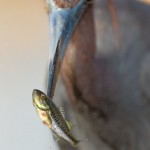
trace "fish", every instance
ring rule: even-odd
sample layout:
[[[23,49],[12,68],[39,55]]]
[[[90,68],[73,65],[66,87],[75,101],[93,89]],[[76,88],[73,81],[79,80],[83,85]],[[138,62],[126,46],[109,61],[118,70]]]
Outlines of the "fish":
[[[72,124],[65,119],[64,111],[63,111],[61,107],[57,107],[55,104],[46,94],[39,90],[35,89],[34,89],[32,93],[32,101],[37,113],[39,117],[42,121],[44,125],[46,125],[50,130],[51,128],[52,133],[61,138],[67,141],[73,146],[77,146],[78,143],[82,141],[86,141],[88,139],[82,140],[78,140],[70,133],[71,127],[72,129]]]

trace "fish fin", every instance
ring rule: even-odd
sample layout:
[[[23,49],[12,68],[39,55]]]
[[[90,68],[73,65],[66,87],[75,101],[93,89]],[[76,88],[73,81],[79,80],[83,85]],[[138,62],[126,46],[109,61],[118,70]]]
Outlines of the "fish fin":
[[[77,143],[84,142],[88,141],[88,139],[84,139],[82,140],[78,140],[71,143],[73,147],[75,147],[79,144]]]
[[[67,127],[68,125],[69,130],[71,130],[73,126],[71,122],[67,121],[66,120]]]
[[[58,108],[64,119],[65,119],[65,112],[63,108],[64,107],[58,107]]]
[[[57,143],[60,139],[54,132],[53,134],[53,138]]]

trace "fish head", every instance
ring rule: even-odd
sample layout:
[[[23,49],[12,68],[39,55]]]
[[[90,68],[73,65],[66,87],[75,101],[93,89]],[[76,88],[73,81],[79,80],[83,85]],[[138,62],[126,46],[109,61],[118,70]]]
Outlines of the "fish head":
[[[50,108],[47,101],[48,101],[48,99],[46,95],[46,94],[39,90],[35,89],[34,89],[32,93],[32,99],[34,107],[44,111],[48,111]]]

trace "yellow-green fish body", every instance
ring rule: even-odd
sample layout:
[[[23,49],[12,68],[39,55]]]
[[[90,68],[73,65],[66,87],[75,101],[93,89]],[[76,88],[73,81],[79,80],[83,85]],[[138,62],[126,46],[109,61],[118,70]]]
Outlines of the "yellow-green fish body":
[[[42,121],[42,123],[48,127],[49,128],[51,128],[52,123],[48,112],[42,110],[38,108],[36,108],[36,111],[39,117]]]
[[[71,134],[70,131],[70,127],[65,119],[63,115],[59,109],[53,102],[50,98],[49,98],[42,92],[38,90],[33,90],[32,96],[33,98],[33,105],[34,105],[39,116],[42,121],[47,127],[51,129],[53,133],[54,133],[58,136],[66,140],[72,144],[73,146],[77,145],[80,141],[75,139]]]

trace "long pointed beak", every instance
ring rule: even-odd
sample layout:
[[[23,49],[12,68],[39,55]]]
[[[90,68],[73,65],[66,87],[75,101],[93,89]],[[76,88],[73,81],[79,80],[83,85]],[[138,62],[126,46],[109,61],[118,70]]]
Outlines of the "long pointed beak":
[[[74,7],[70,8],[60,8],[56,7],[53,3],[53,0],[51,0],[48,3],[51,8],[51,12],[49,14],[49,22],[51,42],[50,43],[50,53],[49,70],[48,81],[47,96],[51,98],[52,99],[53,97],[56,84],[60,68],[63,58],[70,40],[70,39],[75,27],[77,24],[83,13],[87,7],[86,3],[86,0],[80,0]]]

